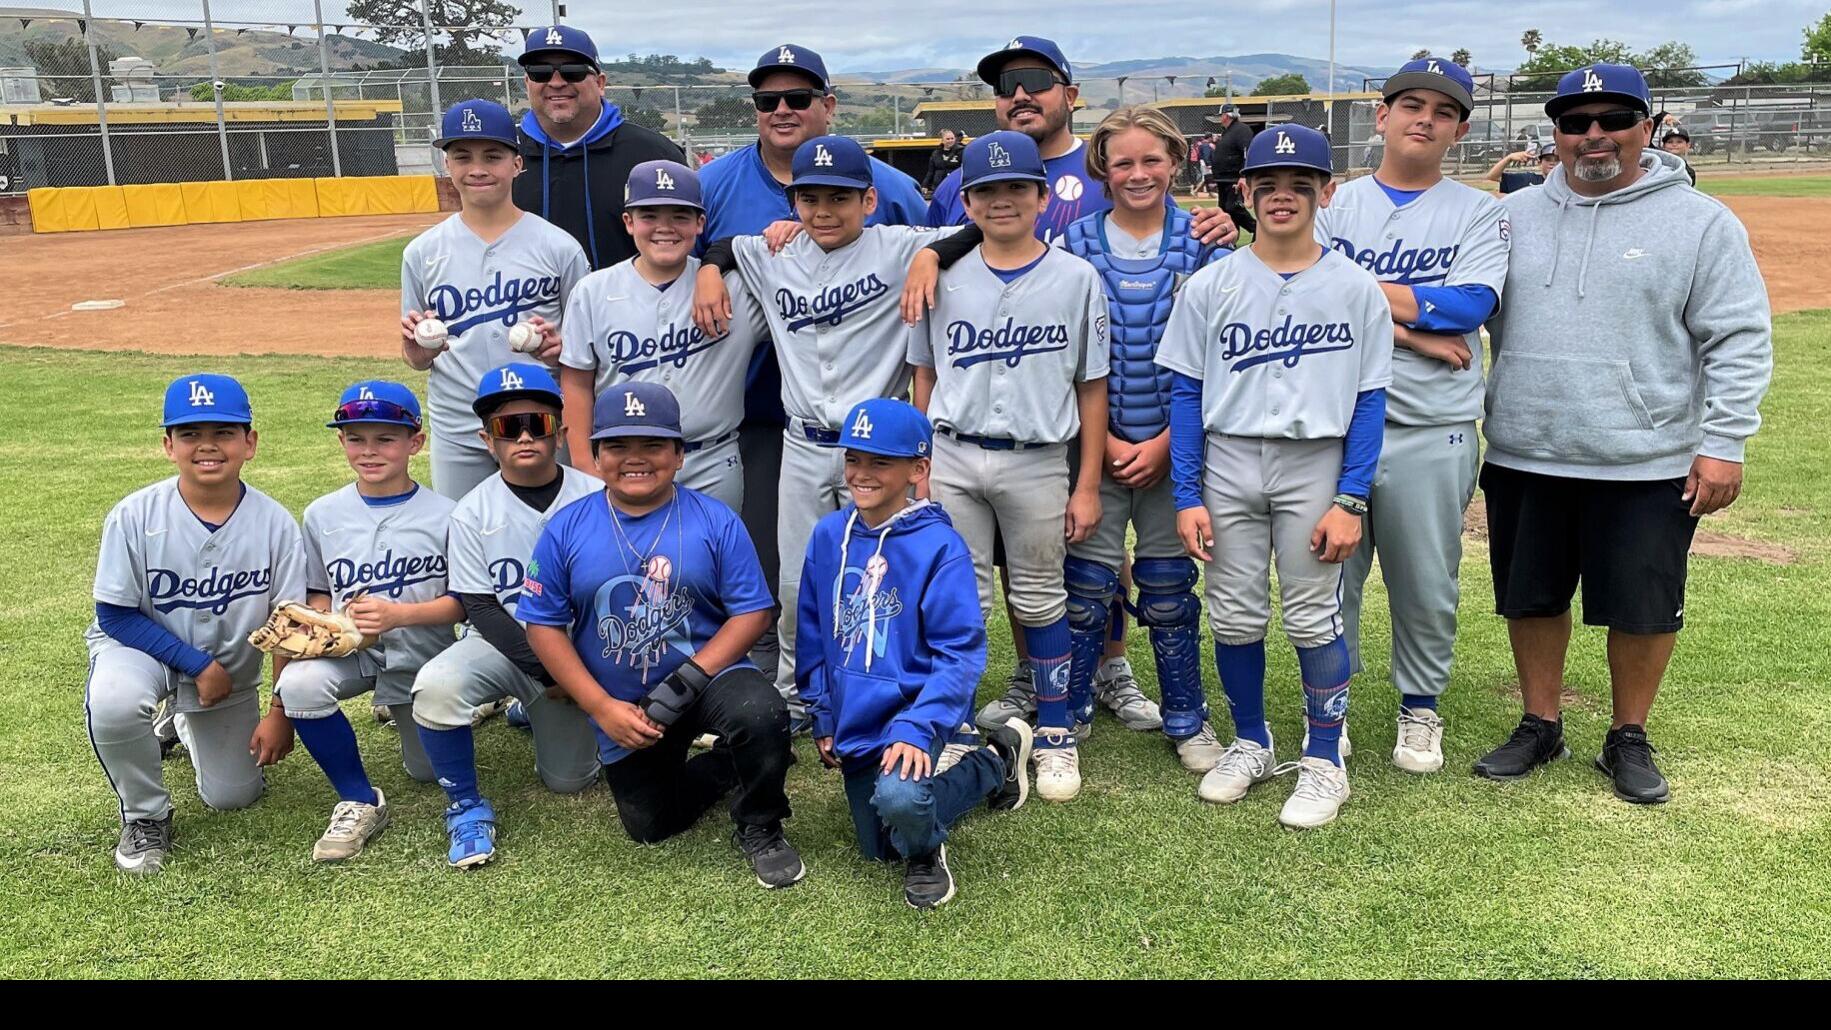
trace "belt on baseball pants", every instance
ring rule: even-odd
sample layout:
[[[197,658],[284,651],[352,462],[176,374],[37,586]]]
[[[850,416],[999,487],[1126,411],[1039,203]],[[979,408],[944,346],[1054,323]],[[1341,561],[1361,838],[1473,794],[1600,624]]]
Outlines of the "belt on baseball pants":
[[[960,433],[948,426],[937,426],[938,431],[959,442],[978,446],[990,450],[1024,450],[1045,448],[1053,445],[1048,443],[1034,442],[1023,442],[1008,438],[989,437]]]
[[[827,446],[836,445],[840,438],[839,432],[827,429],[819,425],[798,417],[790,417],[789,428],[792,433],[814,443]]]
[[[687,442],[684,445],[684,452],[689,453],[720,445],[737,438],[740,434],[736,429],[718,437],[704,440]]]

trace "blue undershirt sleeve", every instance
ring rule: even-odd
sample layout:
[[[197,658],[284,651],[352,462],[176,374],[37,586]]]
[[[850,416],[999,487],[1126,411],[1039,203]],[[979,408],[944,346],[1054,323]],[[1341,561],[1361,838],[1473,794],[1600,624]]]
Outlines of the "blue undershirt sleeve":
[[[1202,383],[1195,378],[1181,373],[1173,373],[1170,410],[1170,444],[1175,505],[1178,511],[1202,506],[1201,487],[1205,438],[1202,417]]]
[[[1464,334],[1474,331],[1492,315],[1498,305],[1498,298],[1493,289],[1485,285],[1469,284],[1457,286],[1413,286],[1412,291],[1419,308],[1419,316],[1412,328],[1428,332]]]
[[[1359,392],[1352,417],[1344,442],[1343,466],[1338,482],[1338,492],[1365,499],[1370,496],[1372,479],[1377,467],[1383,441],[1386,405],[1386,389],[1381,388]]]
[[[202,673],[214,659],[210,654],[185,643],[137,608],[97,602],[95,606],[98,624],[107,635],[123,645],[147,654],[163,664],[193,678]]]

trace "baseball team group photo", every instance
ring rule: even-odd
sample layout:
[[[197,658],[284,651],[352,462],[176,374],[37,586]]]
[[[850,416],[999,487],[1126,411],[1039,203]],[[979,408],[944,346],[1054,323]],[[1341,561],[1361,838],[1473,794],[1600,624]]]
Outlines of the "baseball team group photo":
[[[915,11],[802,30],[702,2],[703,37],[604,5],[425,0],[150,4],[96,0],[73,12],[0,9],[0,65],[18,49],[25,94],[0,104],[1,370],[33,407],[4,446],[12,601],[0,606],[4,975],[10,978],[1819,978],[1831,973],[1831,721],[1831,439],[1831,285],[1831,15],[1791,2],[1764,60],[1712,65],[1714,42],[1656,44],[1681,26],[1547,13],[1504,57],[1476,21],[1405,33],[1317,2],[1291,56],[1111,61],[1137,51],[1267,47],[1271,39],[1161,7],[1200,43],[1016,8],[951,12],[918,71],[890,72]],[[257,86],[254,60],[298,70],[283,88]],[[393,76],[394,99],[338,87]]]

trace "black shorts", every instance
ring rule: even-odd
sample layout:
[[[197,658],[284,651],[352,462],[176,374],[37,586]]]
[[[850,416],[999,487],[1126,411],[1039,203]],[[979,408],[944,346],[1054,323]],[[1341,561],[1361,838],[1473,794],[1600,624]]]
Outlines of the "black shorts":
[[[1698,521],[1682,498],[1685,480],[1633,481],[1584,480],[1526,472],[1486,463],[1479,474],[1486,505],[1497,613],[1508,618],[1557,616],[1568,610],[1580,581],[1584,623],[1634,634],[1665,634],[1682,628],[1688,553]]]

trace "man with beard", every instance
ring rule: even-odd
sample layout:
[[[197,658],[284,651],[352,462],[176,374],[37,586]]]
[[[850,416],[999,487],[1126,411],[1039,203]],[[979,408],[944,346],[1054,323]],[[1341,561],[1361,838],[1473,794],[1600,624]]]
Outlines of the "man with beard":
[[[1568,754],[1558,705],[1571,629],[1571,600],[1581,583],[1585,624],[1606,626],[1613,719],[1596,764],[1625,802],[1658,804],[1670,796],[1644,727],[1683,622],[1688,550],[1699,518],[1732,504],[1741,490],[1745,443],[1761,423],[1758,408],[1772,375],[1771,321],[1766,292],[1744,228],[1723,204],[1688,187],[1679,157],[1652,148],[1646,80],[1633,66],[1598,64],[1568,72],[1547,107],[1561,161],[1543,185],[1505,198],[1513,239],[1503,307],[1490,325],[1494,363],[1486,393],[1487,460],[1479,481],[1486,498],[1496,607],[1507,620],[1525,715],[1509,740],[1474,765],[1478,776],[1513,780]]]

